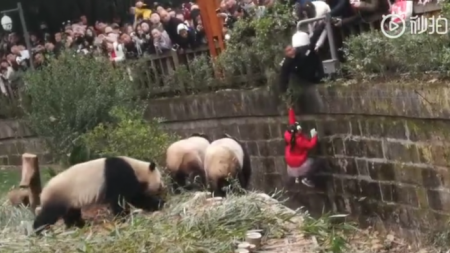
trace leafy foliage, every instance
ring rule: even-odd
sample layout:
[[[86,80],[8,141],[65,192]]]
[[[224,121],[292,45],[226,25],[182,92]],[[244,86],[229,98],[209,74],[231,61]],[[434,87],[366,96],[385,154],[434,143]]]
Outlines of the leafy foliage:
[[[409,74],[422,73],[428,71],[435,71],[447,77],[450,73],[450,50],[448,46],[449,41],[447,36],[440,35],[418,34],[410,34],[406,33],[397,39],[390,39],[386,37],[379,31],[374,31],[351,37],[346,41],[346,47],[345,52],[348,60],[345,66],[354,77],[366,77],[375,74],[379,76],[391,76],[395,74]]]
[[[120,106],[126,108],[135,108],[139,102],[133,100],[134,91],[126,71],[115,69],[109,62],[100,60],[97,61],[87,57],[75,57],[67,51],[57,59],[53,59],[48,66],[38,71],[26,73],[25,80],[28,85],[26,89],[26,95],[30,97],[30,104],[25,107],[26,113],[26,119],[28,123],[38,136],[44,137],[52,153],[59,159],[66,161],[67,155],[72,152],[78,138],[84,133],[92,129],[100,123],[110,121],[109,112],[113,106]]]
[[[101,123],[91,131],[84,134],[81,139],[87,148],[92,152],[101,156],[128,156],[139,159],[146,160],[156,159],[160,162],[168,146],[177,137],[168,133],[162,129],[158,119],[147,121],[143,120],[143,114],[136,110],[130,111],[116,106],[109,115],[114,119],[109,123]]]
[[[397,39],[390,39],[384,36],[380,31],[376,31],[364,33],[357,36],[351,36],[346,41],[344,51],[347,57],[347,61],[344,67],[353,77],[360,78],[364,78],[376,76],[386,77],[400,75],[416,76],[427,72],[431,72],[442,77],[450,77],[450,50],[448,46],[450,42],[450,38],[448,34],[444,35],[430,34],[427,32],[420,34],[411,34],[411,30],[408,26],[405,33]],[[446,0],[440,2],[442,8],[442,15],[444,19],[450,18],[450,1]]]

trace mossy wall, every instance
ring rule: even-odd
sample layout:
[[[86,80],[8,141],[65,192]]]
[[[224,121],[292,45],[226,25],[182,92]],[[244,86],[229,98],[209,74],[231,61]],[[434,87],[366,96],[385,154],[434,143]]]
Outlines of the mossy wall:
[[[304,89],[298,100],[296,111],[299,115],[298,119],[306,130],[315,127],[319,133],[320,144],[311,154],[320,162],[322,170],[317,179],[317,189],[312,190],[286,181],[286,166],[283,159],[284,145],[282,135],[287,125],[287,110],[285,104],[274,94],[264,89],[245,91],[228,91],[192,96],[151,100],[147,116],[165,117],[167,128],[185,136],[194,132],[203,132],[215,138],[224,132],[235,136],[244,142],[252,157],[253,172],[252,187],[268,192],[285,187],[290,197],[289,205],[294,207],[305,206],[316,215],[324,210],[351,214],[363,224],[380,226],[400,232],[411,238],[427,231],[435,229],[449,219],[450,209],[450,143],[450,107],[448,99],[450,89],[446,84],[414,83],[388,83],[377,85],[324,86]]]

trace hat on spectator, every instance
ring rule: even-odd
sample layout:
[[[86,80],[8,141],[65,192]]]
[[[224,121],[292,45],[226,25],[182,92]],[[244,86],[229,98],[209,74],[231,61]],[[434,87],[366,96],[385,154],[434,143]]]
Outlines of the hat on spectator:
[[[292,37],[292,47],[296,48],[299,47],[305,46],[310,44],[310,39],[308,34],[302,31],[297,31]]]
[[[188,27],[184,24],[182,23],[178,25],[177,28],[177,34],[181,34],[179,33],[183,30],[188,30]]]

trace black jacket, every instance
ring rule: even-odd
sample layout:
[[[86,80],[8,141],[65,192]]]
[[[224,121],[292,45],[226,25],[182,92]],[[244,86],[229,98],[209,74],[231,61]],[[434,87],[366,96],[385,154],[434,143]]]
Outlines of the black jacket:
[[[326,25],[322,24],[316,27],[314,31],[313,35],[310,39],[310,45],[304,46],[296,49],[296,54],[295,58],[289,58],[285,57],[282,62],[281,67],[279,79],[279,87],[281,92],[286,92],[288,86],[291,73],[297,75],[299,79],[308,83],[318,83],[323,78],[324,74],[323,65],[321,60],[318,54],[314,50],[315,45]]]

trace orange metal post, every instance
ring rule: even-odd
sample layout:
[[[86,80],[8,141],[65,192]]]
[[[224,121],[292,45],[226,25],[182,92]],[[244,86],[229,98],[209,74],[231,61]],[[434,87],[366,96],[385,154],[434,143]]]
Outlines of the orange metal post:
[[[220,50],[223,51],[225,47],[224,45],[222,29],[222,24],[221,20],[217,17],[216,10],[219,6],[219,1],[209,0],[197,0],[197,3],[200,9],[201,19],[202,17],[203,24],[207,38],[209,48],[211,57],[214,58],[218,55],[217,48],[215,40],[217,40]]]

